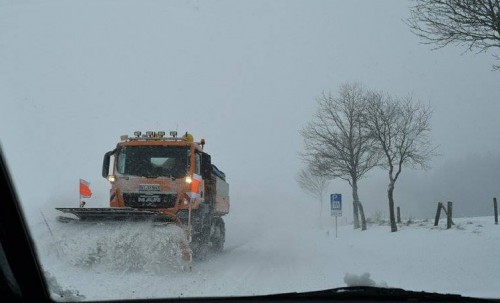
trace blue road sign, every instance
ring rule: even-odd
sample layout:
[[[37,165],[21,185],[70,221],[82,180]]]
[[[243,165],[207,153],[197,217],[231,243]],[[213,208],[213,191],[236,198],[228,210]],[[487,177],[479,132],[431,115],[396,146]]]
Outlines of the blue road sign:
[[[334,216],[342,216],[342,194],[331,194],[330,197],[331,211],[331,215]]]

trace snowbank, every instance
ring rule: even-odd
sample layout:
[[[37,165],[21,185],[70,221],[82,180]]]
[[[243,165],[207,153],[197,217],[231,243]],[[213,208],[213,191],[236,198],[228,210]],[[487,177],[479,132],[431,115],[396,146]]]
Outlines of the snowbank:
[[[50,237],[47,228],[42,225],[36,229],[36,237],[44,269],[54,277],[62,289],[75,289],[80,296],[90,300],[167,297],[193,297],[259,295],[289,292],[301,292],[353,285],[365,285],[402,288],[410,290],[461,294],[466,296],[489,297],[500,297],[500,290],[497,286],[500,270],[500,265],[497,261],[500,255],[500,226],[494,225],[492,217],[454,219],[456,224],[451,230],[446,230],[444,221],[437,228],[429,221],[415,221],[410,225],[401,224],[399,232],[391,233],[388,226],[371,225],[367,231],[352,230],[352,226],[339,227],[337,239],[333,229],[297,228],[282,226],[251,237],[242,238],[233,233],[229,233],[224,252],[203,262],[193,263],[193,272],[181,272],[172,267],[170,271],[157,273],[145,267],[131,271],[128,265],[115,263],[111,266],[83,266],[70,257],[84,253],[74,242],[71,250],[66,249],[63,258],[58,258],[52,245],[43,245],[69,235],[57,228]],[[81,240],[87,247],[92,238],[82,230],[74,235]],[[158,258],[156,254],[141,253],[144,264],[149,264]],[[230,224],[227,230],[235,230]]]

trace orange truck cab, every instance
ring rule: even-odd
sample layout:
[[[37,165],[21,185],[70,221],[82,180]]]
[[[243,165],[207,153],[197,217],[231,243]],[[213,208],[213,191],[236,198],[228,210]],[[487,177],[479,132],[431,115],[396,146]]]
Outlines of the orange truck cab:
[[[178,137],[176,132],[170,132],[170,137],[166,137],[164,132],[143,132],[136,131],[133,136],[121,136],[121,140],[112,151],[106,153],[103,161],[102,174],[111,184],[109,204],[111,208],[123,208],[161,213],[164,218],[168,218],[186,230],[194,255],[204,256],[208,248],[215,251],[222,251],[225,239],[225,226],[222,217],[229,213],[229,186],[224,173],[211,163],[211,156],[202,150],[206,141],[194,142],[192,135],[186,132],[184,136]]]

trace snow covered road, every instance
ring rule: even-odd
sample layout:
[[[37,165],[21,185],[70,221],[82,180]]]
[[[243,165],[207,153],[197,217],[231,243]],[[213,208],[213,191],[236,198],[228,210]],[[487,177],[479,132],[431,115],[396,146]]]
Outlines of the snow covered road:
[[[89,300],[167,297],[193,297],[258,295],[288,292],[299,292],[346,286],[345,278],[381,286],[398,287],[410,290],[463,294],[467,296],[500,297],[500,291],[497,286],[500,276],[500,265],[497,261],[500,256],[500,230],[491,217],[454,219],[457,225],[451,230],[446,230],[443,223],[435,228],[430,221],[418,221],[408,226],[402,225],[397,233],[390,233],[387,226],[370,225],[367,232],[354,231],[351,226],[339,226],[337,239],[332,227],[322,229],[311,227],[292,228],[286,225],[263,232],[254,233],[239,233],[236,227],[229,233],[223,254],[211,256],[207,261],[193,262],[193,272],[183,272],[173,265],[170,272],[130,271],[98,265],[85,267],[69,264],[57,256],[47,228],[42,225],[35,230],[41,258],[44,269],[55,278],[62,289],[79,294]],[[51,224],[55,239],[62,233]],[[243,238],[237,234],[247,234]]]

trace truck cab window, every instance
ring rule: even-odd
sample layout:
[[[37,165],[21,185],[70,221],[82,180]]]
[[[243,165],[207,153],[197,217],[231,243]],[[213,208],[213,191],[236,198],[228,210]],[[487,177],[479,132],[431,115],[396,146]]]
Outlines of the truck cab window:
[[[150,146],[125,146],[120,149],[117,164],[117,169],[118,173],[129,176],[148,177],[159,177],[161,176],[179,178],[185,176],[187,172],[188,152],[187,147]]]
[[[117,162],[117,172],[121,174],[124,174],[125,169],[126,157],[126,150],[125,152],[126,147],[124,147],[119,150]]]

